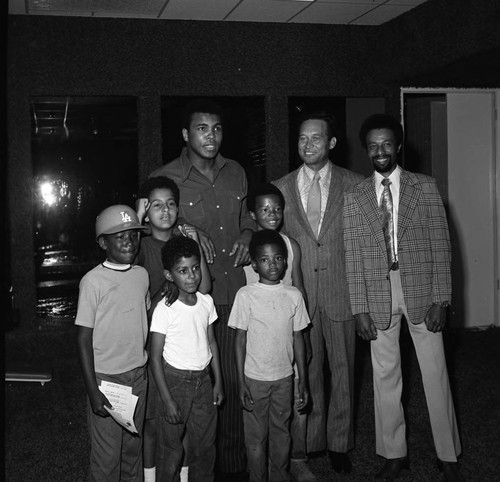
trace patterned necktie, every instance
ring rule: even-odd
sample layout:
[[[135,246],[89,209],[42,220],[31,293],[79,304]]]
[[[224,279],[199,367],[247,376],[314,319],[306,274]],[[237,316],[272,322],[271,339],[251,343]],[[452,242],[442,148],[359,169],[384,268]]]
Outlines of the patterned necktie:
[[[382,223],[387,252],[389,266],[389,270],[394,270],[398,269],[398,263],[396,258],[394,234],[393,202],[391,191],[389,187],[391,183],[390,179],[385,178],[381,181],[384,187],[381,199],[381,208],[383,219]]]
[[[307,201],[307,217],[313,232],[317,238],[318,235],[318,230],[321,214],[321,199],[320,176],[318,172],[315,172],[310,188]]]

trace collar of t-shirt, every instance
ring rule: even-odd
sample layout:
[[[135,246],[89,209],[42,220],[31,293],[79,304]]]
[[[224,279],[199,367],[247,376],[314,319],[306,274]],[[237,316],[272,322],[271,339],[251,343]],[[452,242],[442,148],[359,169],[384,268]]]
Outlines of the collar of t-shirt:
[[[260,280],[255,283],[260,287],[262,287],[266,289],[276,289],[281,286],[285,286],[282,279],[281,281],[280,279],[279,283],[274,284],[270,284],[262,283]]]
[[[102,264],[105,268],[111,269],[117,271],[125,271],[129,270],[132,266],[131,264],[119,264],[113,263],[106,259]]]

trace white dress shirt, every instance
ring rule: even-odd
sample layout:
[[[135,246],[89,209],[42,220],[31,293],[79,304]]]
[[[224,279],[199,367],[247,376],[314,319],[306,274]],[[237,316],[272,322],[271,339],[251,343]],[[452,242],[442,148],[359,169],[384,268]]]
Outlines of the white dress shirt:
[[[392,195],[393,203],[394,236],[396,259],[398,261],[398,218],[399,206],[400,184],[401,169],[398,165],[388,178],[391,182],[389,187]],[[381,204],[381,199],[384,188],[382,182],[385,177],[375,170],[375,184],[376,196],[379,207]]]

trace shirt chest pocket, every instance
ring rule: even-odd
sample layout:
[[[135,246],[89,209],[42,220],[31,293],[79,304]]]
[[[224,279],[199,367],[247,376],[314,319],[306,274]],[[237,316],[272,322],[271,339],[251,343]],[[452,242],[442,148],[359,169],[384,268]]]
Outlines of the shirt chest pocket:
[[[190,200],[186,202],[180,202],[180,215],[184,218],[189,222],[196,224],[195,221],[201,219],[205,217],[205,212],[203,204],[203,199],[201,195],[199,195],[194,197]]]
[[[239,215],[243,198],[243,194],[241,192],[228,190],[227,192],[226,190],[227,196],[227,201],[226,199],[227,207],[228,211],[233,214],[237,214]]]

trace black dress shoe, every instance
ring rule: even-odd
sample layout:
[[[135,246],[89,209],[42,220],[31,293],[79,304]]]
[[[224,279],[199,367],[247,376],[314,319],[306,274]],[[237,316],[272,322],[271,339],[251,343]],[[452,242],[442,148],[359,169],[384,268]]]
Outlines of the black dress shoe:
[[[383,468],[376,474],[375,478],[376,480],[391,481],[396,480],[403,469],[408,469],[409,465],[407,457],[401,457],[403,458],[387,459]]]
[[[463,482],[464,480],[459,471],[458,464],[457,462],[445,462],[438,459],[438,469],[443,473],[443,477],[446,482]]]
[[[335,472],[339,473],[343,472],[347,474],[351,472],[352,468],[352,464],[349,457],[347,453],[331,451],[329,451],[329,455],[332,467]]]

